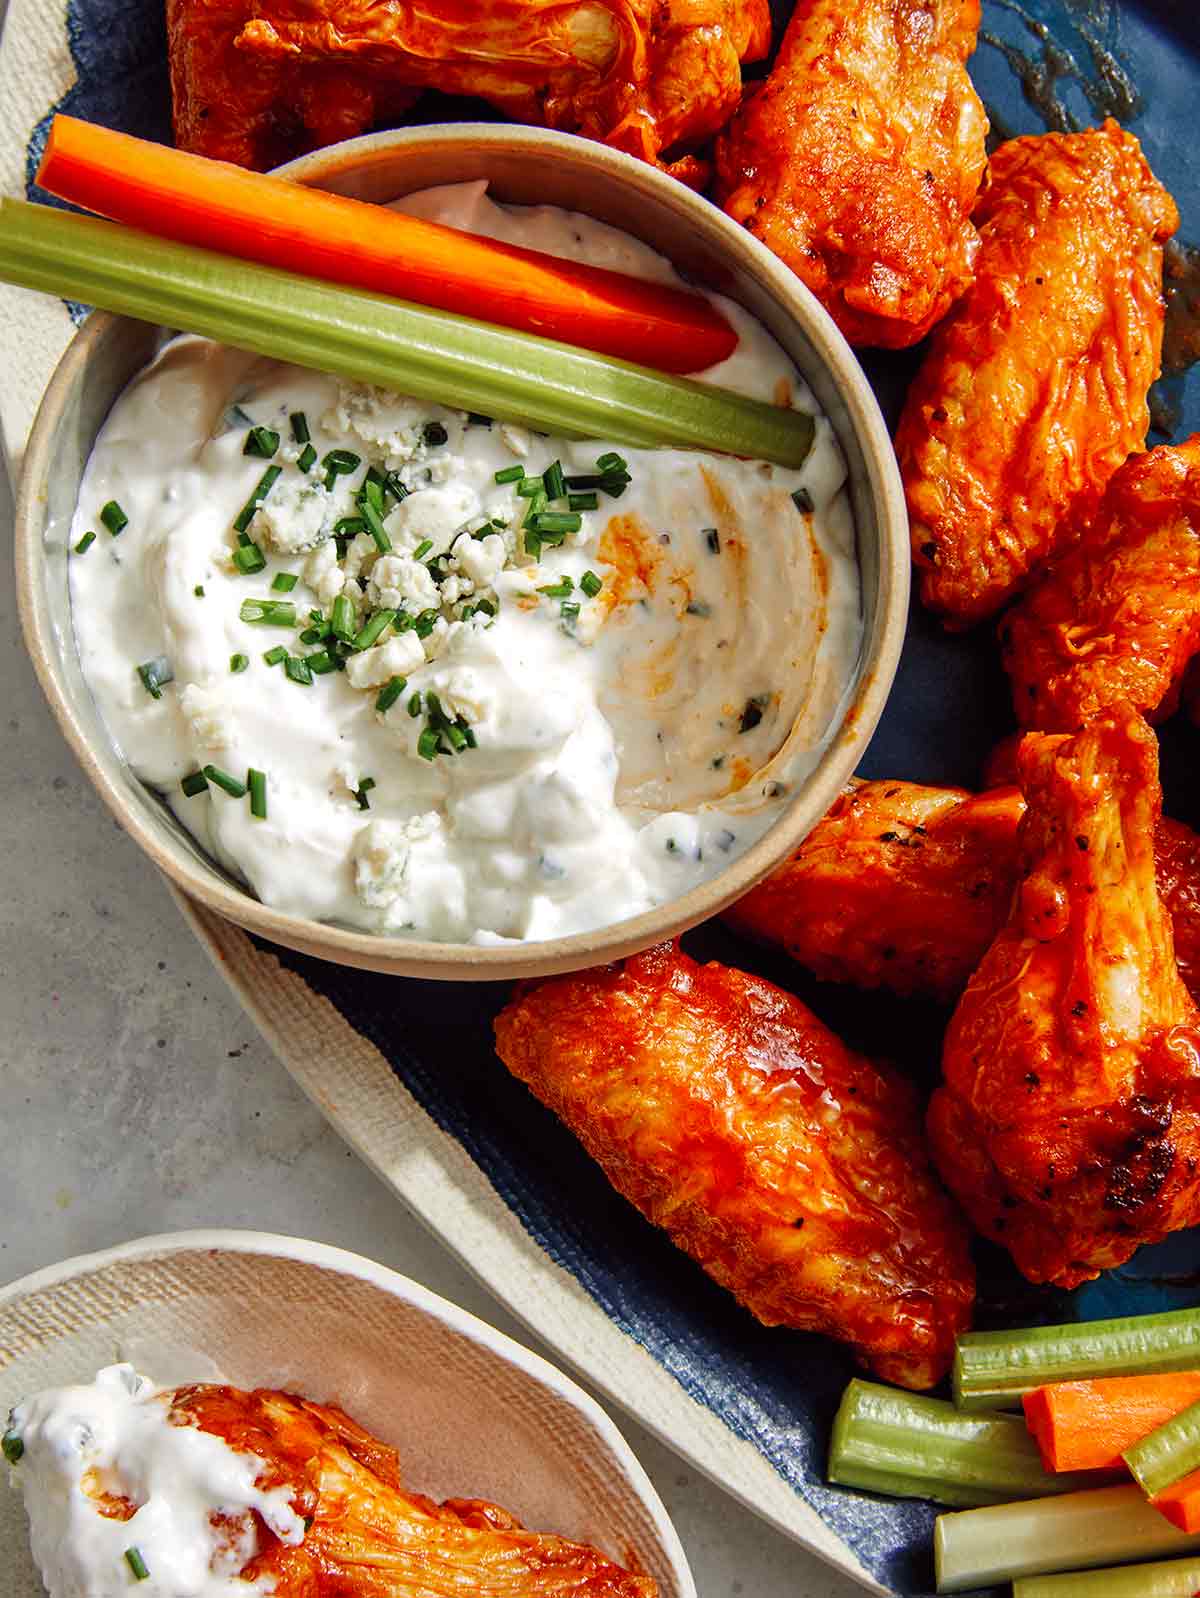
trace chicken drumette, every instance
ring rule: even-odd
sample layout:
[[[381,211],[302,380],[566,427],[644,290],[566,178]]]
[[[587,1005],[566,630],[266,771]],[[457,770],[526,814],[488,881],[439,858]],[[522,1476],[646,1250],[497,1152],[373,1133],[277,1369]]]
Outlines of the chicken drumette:
[[[852,1052],[797,999],[759,978],[718,964],[699,965],[670,944],[616,966],[543,982],[518,994],[495,1022],[499,1057],[574,1132],[617,1189],[764,1323],[823,1333],[849,1343],[869,1369],[908,1388],[931,1387],[947,1369],[956,1336],[969,1322],[974,1285],[964,1226],[930,1172],[913,1087],[893,1071]]]
[[[981,237],[973,284],[939,329],[907,398],[895,440],[909,504],[914,559],[920,572],[922,598],[953,627],[966,627],[994,613],[1070,542],[1128,453],[1143,447],[1148,426],[1147,391],[1159,372],[1165,311],[1162,296],[1163,244],[1179,224],[1176,206],[1149,169],[1136,138],[1110,121],[1098,130],[1017,138],[995,151],[975,218]]]
[[[970,283],[978,237],[969,217],[985,168],[986,117],[964,66],[975,46],[980,14],[979,0],[799,0],[769,79],[747,102],[717,145],[718,201],[790,267],[822,301],[851,342],[905,348],[921,339]]]
[[[967,987],[946,1033],[943,1083],[931,1100],[928,1127],[936,1165],[978,1229],[1008,1249],[1028,1279],[1070,1288],[1129,1258],[1137,1247],[1200,1220],[1200,1013],[1179,976],[1169,918],[1156,890],[1153,839],[1160,806],[1156,741],[1140,715],[1121,705],[1072,736],[1029,736],[1017,757],[1028,810],[1021,829],[1022,877],[1011,915]]]

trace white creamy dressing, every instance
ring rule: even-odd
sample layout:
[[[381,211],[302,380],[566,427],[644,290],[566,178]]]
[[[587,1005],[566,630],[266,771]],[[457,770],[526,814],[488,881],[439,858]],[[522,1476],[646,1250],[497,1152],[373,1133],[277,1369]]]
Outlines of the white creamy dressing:
[[[159,1389],[127,1364],[102,1369],[91,1384],[42,1391],[15,1407],[6,1437],[19,1439],[21,1451],[10,1477],[23,1491],[33,1555],[50,1598],[127,1598],[131,1591],[155,1598],[240,1598],[273,1591],[274,1580],[242,1581],[238,1574],[259,1549],[254,1511],[286,1545],[302,1543],[305,1528],[282,1485],[265,1491],[256,1485],[265,1463],[254,1455],[236,1453],[222,1438],[170,1420],[170,1391]],[[148,1574],[140,1580],[134,1569],[138,1561]]]
[[[862,636],[859,581],[843,460],[827,419],[818,414],[815,446],[801,471],[677,449],[650,451],[535,434],[186,338],[176,340],[119,400],[98,438],[83,482],[71,543],[95,529],[92,546],[70,558],[74,626],[84,675],[120,752],[214,857],[279,910],[381,932],[457,942],[544,939],[620,921],[682,894],[718,872],[769,828],[822,752],[851,684]],[[668,263],[628,234],[556,208],[502,210],[479,182],[430,191],[402,202],[402,209],[467,230],[663,281],[679,281]],[[608,451],[620,454],[631,480],[619,498],[604,491],[562,543],[530,556],[520,526],[529,504],[495,474],[518,465],[531,477],[560,461],[567,476],[592,474]],[[262,658],[275,645],[299,657],[322,649],[298,638],[313,609],[328,619],[339,594],[352,604],[357,628],[380,608],[398,610],[403,627],[305,686]],[[713,296],[740,334],[736,352],[702,379],[818,413],[812,394],[767,332],[736,304]],[[355,500],[369,466],[396,474],[409,494],[383,516],[391,554],[360,532],[339,561],[333,526],[360,513]],[[245,576],[234,567],[234,521],[270,463],[283,469],[247,530],[266,558],[266,570]],[[250,767],[266,774],[267,817],[216,786],[186,798],[180,780],[210,764],[244,784]],[[442,714],[475,746],[423,759],[418,740],[432,725],[429,691]],[[293,602],[296,626],[263,626],[240,619],[245,599]],[[283,442],[271,462],[242,454],[250,424],[277,430]],[[303,412],[319,464],[302,472],[288,418]],[[136,667],[163,658],[174,674],[158,699],[146,692]],[[361,462],[327,489],[320,461],[337,448]],[[129,517],[115,538],[97,517],[110,499]],[[384,711],[376,703],[394,677],[406,686]],[[298,578],[290,593],[271,588],[279,572]],[[591,572],[604,586],[592,597],[580,583]]]

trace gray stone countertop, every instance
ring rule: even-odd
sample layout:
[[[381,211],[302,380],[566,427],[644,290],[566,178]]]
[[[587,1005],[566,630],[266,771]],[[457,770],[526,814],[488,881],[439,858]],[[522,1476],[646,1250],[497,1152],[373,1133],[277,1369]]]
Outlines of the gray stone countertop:
[[[0,760],[0,1105],[4,1173],[0,1188],[0,1284],[56,1261],[144,1235],[196,1227],[244,1227],[317,1239],[367,1255],[415,1279],[552,1359],[464,1270],[341,1142],[268,1051],[179,917],[157,873],[110,818],[78,769],[42,697],[21,642],[13,585],[11,493],[0,465],[0,680],[3,686],[3,756]],[[849,1598],[862,1590],[828,1570],[700,1477],[622,1412],[613,1415],[653,1480],[677,1526],[703,1598]]]

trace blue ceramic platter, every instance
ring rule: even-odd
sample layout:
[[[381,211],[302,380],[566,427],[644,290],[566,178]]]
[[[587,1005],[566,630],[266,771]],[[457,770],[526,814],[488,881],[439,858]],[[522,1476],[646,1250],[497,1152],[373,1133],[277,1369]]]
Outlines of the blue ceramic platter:
[[[464,1147],[539,1246],[579,1281],[611,1318],[738,1436],[750,1442],[852,1549],[870,1572],[900,1595],[931,1593],[931,1508],[830,1488],[822,1480],[830,1419],[853,1366],[841,1350],[816,1338],[760,1327],[614,1193],[569,1135],[509,1076],[492,1054],[490,1022],[506,995],[496,986],[448,987],[351,971],[278,950],[278,955],[379,1048],[426,1112]],[[1111,112],[1138,134],[1154,169],[1180,202],[1183,243],[1200,244],[1200,149],[1191,120],[1200,97],[1200,7],[1188,0],[984,0],[984,34],[971,71],[1000,135],[1084,126]],[[1012,727],[1006,684],[988,630],[975,639],[949,638],[915,605],[895,691],[861,769],[863,775],[974,785],[989,751]],[[67,28],[79,80],[57,109],[152,138],[170,136],[162,0],[70,0]],[[979,1326],[1017,1325],[1200,1304],[1200,1231],[1177,1236],[1073,1294],[1031,1288],[997,1249],[981,1244]],[[746,945],[712,924],[687,937],[689,952],[752,968],[797,992],[853,1044],[898,1058],[923,1083],[936,1079],[944,1011],[815,984],[789,963]],[[1164,782],[1169,813],[1200,826],[1200,734],[1178,719],[1161,730]],[[1200,429],[1200,371],[1165,376],[1157,391],[1155,443]],[[894,415],[914,358],[869,356],[866,365],[889,416]],[[477,104],[426,97],[415,120],[488,116]],[[1200,290],[1200,254],[1177,255],[1176,304]],[[29,172],[35,170],[46,123],[29,145]],[[776,12],[780,32],[791,6],[782,0]]]

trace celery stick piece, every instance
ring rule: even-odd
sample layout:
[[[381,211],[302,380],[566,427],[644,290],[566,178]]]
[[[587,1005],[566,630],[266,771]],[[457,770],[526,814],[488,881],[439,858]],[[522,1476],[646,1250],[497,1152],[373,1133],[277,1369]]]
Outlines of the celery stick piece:
[[[856,1378],[850,1382],[834,1422],[828,1467],[830,1481],[895,1496],[924,1498],[955,1506],[976,1506],[1074,1491],[1097,1484],[1087,1473],[1048,1473],[1043,1468],[1037,1447],[1020,1416],[993,1414],[965,1414],[948,1401],[915,1395]]]
[[[1122,1457],[1147,1496],[1154,1497],[1178,1481],[1200,1468],[1200,1401],[1178,1414],[1124,1451]]]
[[[676,446],[709,449],[798,468],[810,452],[816,424],[812,416],[541,338],[362,291],[352,290],[146,235],[113,223],[9,198],[0,200],[0,279],[222,341],[235,347],[480,414],[497,415],[535,428],[640,447]]]
[[[958,1339],[952,1380],[955,1402],[964,1409],[1002,1409],[1016,1407],[1024,1394],[1042,1385],[1067,1380],[1165,1372],[1200,1368],[1200,1309],[1188,1309],[1149,1315],[1009,1332],[968,1333]]]
[[[1021,1579],[1013,1584],[1013,1598],[1191,1598],[1200,1588],[1200,1559],[1183,1558],[1157,1563]]]
[[[938,1592],[958,1592],[1024,1577],[1148,1559],[1200,1549],[1200,1537],[1179,1532],[1148,1502],[1139,1487],[1129,1485],[940,1515],[936,1521],[934,1545]]]

